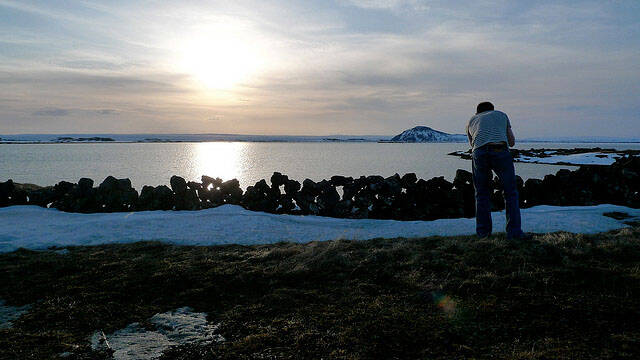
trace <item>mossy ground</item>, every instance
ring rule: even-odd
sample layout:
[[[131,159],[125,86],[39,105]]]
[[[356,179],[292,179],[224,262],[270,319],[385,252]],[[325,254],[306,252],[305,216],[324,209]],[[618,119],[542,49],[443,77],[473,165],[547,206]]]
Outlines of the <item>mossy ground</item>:
[[[36,359],[55,358],[59,353],[70,352],[69,358],[108,358],[107,354],[91,353],[87,338],[98,328],[107,334],[136,321],[143,323],[155,314],[186,306],[208,313],[211,322],[221,322],[220,332],[227,340],[223,343],[204,346],[187,345],[167,350],[163,359],[277,359],[284,358],[403,359],[500,358],[539,359],[640,358],[640,226],[597,235],[551,234],[537,236],[531,243],[511,243],[500,235],[481,242],[471,237],[314,242],[305,244],[193,247],[150,242],[69,248],[67,254],[21,250],[0,255],[0,297],[13,305],[33,304],[31,310],[16,321],[11,329],[0,330],[0,358]]]

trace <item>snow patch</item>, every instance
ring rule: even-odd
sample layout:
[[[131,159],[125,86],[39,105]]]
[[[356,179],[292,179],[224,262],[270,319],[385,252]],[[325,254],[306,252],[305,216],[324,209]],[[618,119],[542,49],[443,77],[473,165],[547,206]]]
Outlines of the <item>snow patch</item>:
[[[91,245],[156,240],[180,245],[263,244],[282,242],[304,242],[343,239],[365,240],[375,238],[450,236],[475,234],[475,218],[443,219],[428,221],[407,221],[364,219],[344,219],[315,216],[281,215],[250,211],[235,205],[228,205],[197,211],[146,211],[130,213],[99,213],[91,214],[69,213],[33,206],[23,205],[0,208],[0,252],[13,251],[21,247],[38,250],[55,246],[60,248],[76,245]],[[579,233],[597,233],[627,227],[623,222],[601,215],[606,212],[625,212],[633,216],[640,216],[640,210],[616,205],[562,207],[554,206],[538,206],[522,210],[523,231],[540,233],[563,231]],[[494,228],[497,232],[505,228],[504,211],[493,213]]]
[[[19,307],[10,306],[4,305],[5,301],[0,298],[0,329],[7,329],[12,327],[12,321],[15,320],[28,311],[31,305],[27,305]]]
[[[183,307],[172,312],[160,313],[155,315],[149,320],[154,329],[146,329],[138,323],[133,323],[122,329],[118,330],[111,334],[106,335],[101,331],[96,331],[90,339],[92,349],[96,350],[109,348],[114,351],[113,356],[115,360],[144,359],[154,359],[160,357],[165,349],[171,346],[196,343],[201,344],[224,341],[223,337],[215,333],[219,325],[212,325],[207,322],[205,313],[195,313],[190,307]]]
[[[550,156],[546,157],[522,157],[515,159],[521,162],[526,162],[546,164],[558,164],[560,163],[576,165],[612,165],[617,159],[622,157],[622,155],[609,153],[599,153],[595,152],[591,153],[574,154],[568,155],[554,155],[552,151],[547,151],[544,153]]]

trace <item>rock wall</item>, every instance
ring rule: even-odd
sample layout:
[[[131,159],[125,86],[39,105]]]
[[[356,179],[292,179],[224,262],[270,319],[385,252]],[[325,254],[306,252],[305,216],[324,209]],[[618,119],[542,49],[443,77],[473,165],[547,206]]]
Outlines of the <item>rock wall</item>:
[[[385,178],[380,176],[363,176],[356,178],[337,176],[317,182],[307,179],[301,183],[277,172],[271,176],[270,183],[263,179],[243,191],[236,179],[227,181],[202,175],[201,182],[189,182],[175,175],[170,180],[170,186],[144,186],[139,194],[131,186],[130,179],[119,179],[109,176],[96,188],[92,179],[82,178],[76,184],[63,181],[53,186],[46,187],[24,184],[17,184],[10,180],[0,184],[0,207],[15,205],[33,205],[55,208],[63,211],[89,213],[152,210],[195,210],[229,204],[242,205],[245,209],[275,213],[326,216],[344,218],[364,218],[410,220],[429,220],[441,218],[473,217],[475,205],[472,173],[459,169],[452,183],[439,176],[428,180],[419,179],[412,173]],[[544,204],[565,206],[608,203],[640,208],[640,157],[624,157],[611,166],[583,166],[574,171],[562,170],[541,179],[530,179],[525,182],[517,177],[521,208]],[[497,177],[493,185],[492,205],[494,210],[502,210],[505,204]]]

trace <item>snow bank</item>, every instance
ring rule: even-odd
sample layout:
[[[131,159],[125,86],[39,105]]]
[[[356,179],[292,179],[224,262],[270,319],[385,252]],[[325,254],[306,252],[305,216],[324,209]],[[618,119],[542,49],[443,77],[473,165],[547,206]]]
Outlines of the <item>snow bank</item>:
[[[26,305],[21,307],[8,306],[4,305],[5,301],[0,299],[0,329],[6,329],[12,327],[12,321],[18,318],[29,310],[30,305]]]
[[[195,343],[207,343],[225,341],[222,336],[215,334],[219,325],[212,325],[207,322],[205,313],[194,313],[190,307],[183,307],[175,311],[155,315],[149,320],[154,329],[146,329],[138,323],[129,324],[126,328],[119,330],[105,336],[102,331],[96,331],[91,338],[91,345],[94,350],[109,348],[114,351],[113,356],[115,360],[136,359],[154,359],[160,357],[165,349],[171,346]]]
[[[13,206],[0,209],[0,252],[9,252],[21,247],[32,249],[45,249],[52,246],[91,245],[117,242],[122,243],[146,240],[156,240],[185,245],[244,244],[261,244],[285,241],[298,242],[319,241],[337,239],[354,239],[361,240],[375,238],[442,236],[475,234],[475,219],[443,219],[432,221],[405,221],[360,219],[344,219],[310,216],[279,215],[250,211],[234,205],[224,205],[216,208],[197,211],[150,211],[127,213],[105,213],[87,214],[69,213],[33,206]],[[611,211],[625,212],[634,217],[640,216],[640,210],[614,205],[597,205],[599,206],[577,207],[539,206],[522,210],[524,231],[540,233],[559,231],[594,233],[612,230],[626,226],[623,222],[601,215]],[[505,225],[504,212],[494,213],[494,229],[501,232]]]

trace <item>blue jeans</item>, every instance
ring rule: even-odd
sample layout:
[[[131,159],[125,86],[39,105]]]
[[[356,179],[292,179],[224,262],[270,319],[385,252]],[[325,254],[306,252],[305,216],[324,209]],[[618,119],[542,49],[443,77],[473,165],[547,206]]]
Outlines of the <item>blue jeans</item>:
[[[472,158],[473,162],[472,166],[476,201],[476,232],[479,237],[491,236],[492,230],[491,207],[491,182],[493,177],[492,170],[496,173],[503,185],[506,213],[506,230],[508,238],[515,238],[520,237],[523,233],[521,229],[521,220],[515,171],[512,157],[506,145],[503,150],[496,150],[486,146],[474,149]]]

